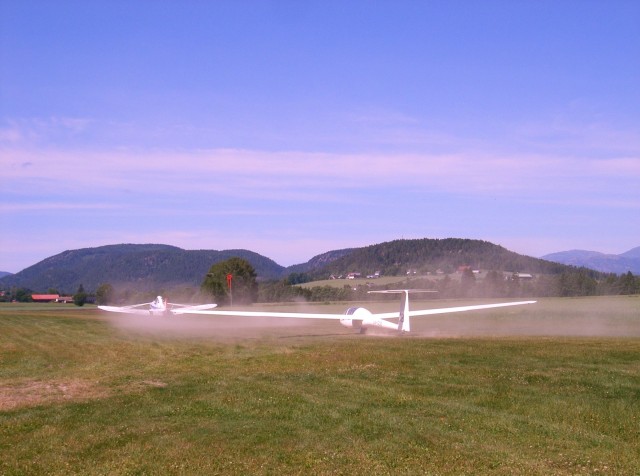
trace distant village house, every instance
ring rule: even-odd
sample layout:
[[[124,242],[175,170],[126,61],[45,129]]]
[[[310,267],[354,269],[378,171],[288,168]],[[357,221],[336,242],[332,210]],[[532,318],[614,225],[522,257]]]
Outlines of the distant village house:
[[[73,303],[73,296],[61,296],[58,294],[32,294],[32,301],[37,302],[48,302],[69,303]]]

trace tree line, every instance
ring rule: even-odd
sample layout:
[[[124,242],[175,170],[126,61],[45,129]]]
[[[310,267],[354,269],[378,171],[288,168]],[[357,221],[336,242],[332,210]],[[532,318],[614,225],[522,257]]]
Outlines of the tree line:
[[[82,284],[74,296],[74,302],[81,306],[91,297],[99,304],[114,304],[152,301],[158,293],[175,302],[198,302],[211,301],[220,305],[245,304],[256,302],[282,302],[303,300],[313,302],[361,300],[368,300],[368,290],[385,289],[372,282],[360,286],[345,282],[344,286],[325,286],[303,287],[298,284],[308,282],[309,276],[303,273],[294,273],[284,279],[258,282],[256,271],[247,260],[236,256],[212,265],[204,277],[199,288],[191,286],[158,290],[153,292],[130,289],[117,290],[109,283],[102,284],[94,294],[86,293]],[[460,276],[453,278],[449,275],[436,279],[429,277],[400,279],[393,287],[419,288],[436,290],[438,298],[512,298],[535,297],[567,297],[640,294],[640,277],[629,272],[621,275],[596,273],[586,269],[574,269],[557,274],[542,274],[526,280],[515,274],[505,277],[502,272],[490,271],[482,278],[478,278],[468,267]],[[31,300],[31,291],[23,288],[13,288],[0,297],[0,301],[13,301],[26,302]]]
[[[482,279],[477,279],[472,272],[464,272],[460,279],[447,276],[438,279],[424,278],[414,278],[405,282],[400,281],[392,286],[437,290],[437,298],[504,298],[547,297],[571,297],[609,295],[625,295],[640,294],[640,276],[636,276],[629,272],[623,275],[609,275],[602,279],[597,279],[582,271],[566,272],[556,275],[540,275],[531,280],[524,280],[515,275],[505,278],[501,272],[491,271]],[[342,287],[328,286],[320,286],[305,288],[289,284],[286,278],[280,281],[260,284],[259,295],[261,302],[270,302],[293,301],[301,299],[314,302],[331,301],[368,300],[368,290],[384,289],[371,283],[354,286],[346,283]]]
[[[558,274],[542,274],[526,280],[515,273],[505,278],[504,273],[497,271],[490,271],[480,280],[470,268],[466,268],[458,279],[447,275],[442,278],[434,279],[429,277],[400,280],[391,286],[437,290],[439,298],[510,298],[533,297],[566,297],[640,294],[640,277],[634,275],[630,272],[619,276],[614,274],[604,275],[585,269],[570,269]],[[218,304],[229,304],[232,296],[235,304],[257,302],[280,302],[304,300],[313,302],[363,300],[368,299],[368,290],[385,289],[372,282],[356,286],[346,282],[343,286],[321,286],[303,287],[298,285],[307,282],[308,278],[304,273],[295,273],[281,280],[256,283],[254,270],[248,262],[239,258],[235,258],[212,266],[201,287],[203,294],[213,296]],[[229,273],[233,275],[232,288],[228,286],[227,277]]]

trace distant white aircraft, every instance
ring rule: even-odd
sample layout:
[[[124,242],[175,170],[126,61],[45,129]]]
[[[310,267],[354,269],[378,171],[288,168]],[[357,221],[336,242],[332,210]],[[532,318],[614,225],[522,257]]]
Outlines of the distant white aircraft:
[[[368,293],[401,294],[401,304],[399,312],[381,313],[374,314],[364,307],[351,307],[343,314],[298,313],[294,312],[237,311],[214,311],[189,308],[173,310],[174,314],[190,314],[247,317],[268,317],[310,319],[328,319],[339,320],[343,326],[356,329],[364,333],[370,328],[381,328],[403,332],[410,332],[410,317],[459,312],[513,306],[536,303],[536,301],[528,301],[510,302],[419,310],[409,310],[409,294],[419,292],[432,292],[434,291],[412,290],[406,289],[402,290],[392,290],[370,291]],[[386,319],[397,319],[397,322],[391,322]]]
[[[215,308],[217,304],[190,305],[178,304],[173,303],[169,304],[162,296],[159,296],[152,302],[120,307],[116,306],[98,306],[98,308],[105,311],[123,313],[145,315],[169,315],[182,313],[187,310],[195,311]],[[149,307],[146,309],[141,309],[145,306]]]

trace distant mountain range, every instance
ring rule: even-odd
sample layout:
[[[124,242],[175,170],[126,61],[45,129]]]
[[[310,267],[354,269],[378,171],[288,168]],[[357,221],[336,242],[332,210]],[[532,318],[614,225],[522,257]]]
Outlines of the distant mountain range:
[[[450,238],[437,239],[398,240],[359,248],[336,250],[315,256],[306,263],[285,267],[266,257],[248,250],[186,250],[173,246],[158,244],[122,244],[66,251],[46,259],[17,273],[0,277],[0,289],[23,288],[45,293],[52,288],[62,293],[74,293],[81,284],[89,292],[95,291],[101,284],[108,283],[118,288],[129,288],[141,291],[174,289],[180,287],[199,286],[211,265],[235,256],[245,259],[255,268],[259,280],[274,280],[286,277],[293,273],[303,274],[318,279],[358,272],[364,276],[378,272],[384,275],[401,276],[411,269],[421,273],[441,271],[445,273],[455,272],[461,265],[478,269],[539,274],[557,274],[573,269],[561,263],[521,255],[489,242],[477,240]],[[640,248],[634,251],[640,254]]]
[[[629,272],[636,274],[640,274],[640,247],[636,247],[624,253],[618,255],[612,254],[606,254],[594,251],[578,250],[565,251],[549,254],[542,257],[543,259],[573,266],[583,267],[607,273],[612,273],[621,274]]]

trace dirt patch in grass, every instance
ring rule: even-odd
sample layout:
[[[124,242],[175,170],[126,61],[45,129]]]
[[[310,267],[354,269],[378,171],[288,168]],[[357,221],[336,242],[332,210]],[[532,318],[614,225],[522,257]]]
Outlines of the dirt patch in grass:
[[[8,385],[0,383],[0,411],[4,411],[33,406],[63,402],[80,401],[85,401],[110,397],[123,388],[106,387],[98,382],[78,379],[70,380],[28,380]],[[150,388],[164,388],[168,384],[157,380],[145,380],[140,382],[127,385],[127,393],[138,393]]]
[[[102,387],[96,382],[76,379],[72,380],[52,380],[48,381],[32,380],[6,385],[0,385],[0,411],[4,411],[19,408],[59,402],[88,400],[105,397],[110,394],[109,389]]]

